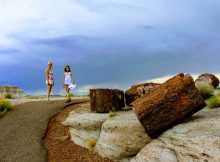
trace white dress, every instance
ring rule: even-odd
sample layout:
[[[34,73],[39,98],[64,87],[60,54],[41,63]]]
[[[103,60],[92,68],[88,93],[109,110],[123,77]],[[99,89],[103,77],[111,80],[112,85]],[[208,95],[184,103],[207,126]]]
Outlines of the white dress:
[[[64,73],[65,77],[64,84],[67,85],[71,85],[72,84],[71,73],[72,72],[66,72]]]

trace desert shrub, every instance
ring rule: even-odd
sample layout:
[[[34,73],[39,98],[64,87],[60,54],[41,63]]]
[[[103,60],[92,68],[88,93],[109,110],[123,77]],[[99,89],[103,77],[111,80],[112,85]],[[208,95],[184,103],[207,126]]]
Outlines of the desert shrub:
[[[112,117],[116,115],[115,112],[111,111],[110,110],[108,114],[110,118],[111,117]]]
[[[213,94],[216,96],[220,96],[220,89],[215,89]]]
[[[44,96],[29,96],[26,98],[31,99],[41,99],[46,97]]]
[[[117,109],[114,107],[112,107],[112,112],[115,112]]]
[[[70,93],[70,97],[73,97],[76,96],[72,93]],[[67,95],[64,96],[67,97]]]
[[[70,97],[74,97],[74,94],[72,93],[70,93]]]
[[[3,99],[1,99],[0,102],[0,117],[4,116],[7,112],[8,111],[12,109],[12,105],[10,101]]]
[[[0,111],[0,117],[4,116],[7,112],[9,110],[5,109],[2,111]]]
[[[93,139],[88,139],[87,142],[87,146],[89,149],[93,149],[95,147],[96,143],[97,142]]]
[[[215,90],[213,86],[211,84],[205,83],[197,83],[196,86],[197,88],[204,97],[208,98],[214,94],[214,90]]]
[[[205,101],[208,107],[212,109],[213,108],[215,108],[220,107],[220,96],[213,96],[211,97]]]
[[[4,95],[4,98],[7,99],[12,99],[12,97],[13,99],[12,94],[8,93]]]

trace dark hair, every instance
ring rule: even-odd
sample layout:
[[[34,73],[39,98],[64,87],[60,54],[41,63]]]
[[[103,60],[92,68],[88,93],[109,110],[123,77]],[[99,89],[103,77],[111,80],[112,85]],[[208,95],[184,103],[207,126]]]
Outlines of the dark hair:
[[[71,70],[70,66],[67,65],[67,67],[66,65],[64,71],[67,72],[67,70],[65,69],[69,68],[69,72],[71,72]]]

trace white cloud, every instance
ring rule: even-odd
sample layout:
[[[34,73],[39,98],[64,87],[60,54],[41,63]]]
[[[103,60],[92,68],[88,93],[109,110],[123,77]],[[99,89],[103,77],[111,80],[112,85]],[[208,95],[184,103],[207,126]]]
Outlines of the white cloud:
[[[36,1],[32,0],[9,0],[0,2],[0,24],[1,28],[0,33],[1,37],[0,38],[2,44],[4,40],[8,35],[12,34],[21,33],[25,35],[30,35],[36,37],[46,37],[59,35],[63,35],[71,33],[72,35],[75,30],[75,33],[83,32],[83,30],[87,25],[91,25],[96,22],[99,18],[98,14],[91,11],[85,6],[81,5],[75,1],[67,0],[46,0],[48,1],[40,0]],[[7,42],[7,40],[4,41]]]

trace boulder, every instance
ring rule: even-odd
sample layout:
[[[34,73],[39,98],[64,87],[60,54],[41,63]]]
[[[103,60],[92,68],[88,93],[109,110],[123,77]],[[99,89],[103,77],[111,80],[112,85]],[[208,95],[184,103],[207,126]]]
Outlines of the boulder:
[[[19,98],[23,96],[24,96],[24,94],[23,90],[17,87],[11,86],[0,86],[0,97],[4,97],[4,95],[9,94],[13,95],[12,96],[12,97]]]
[[[151,139],[145,132],[143,127],[138,120],[133,110],[124,110],[122,111],[117,111],[113,117],[109,117],[109,115],[105,113],[80,112],[75,111],[71,112],[66,120],[62,124],[68,127],[70,131],[71,139],[75,143],[83,147],[91,149],[89,145],[88,146],[88,141],[92,141],[95,145],[94,150],[103,157],[107,157],[113,160],[123,160],[125,161],[136,156],[140,151],[146,144],[150,143]]]
[[[202,161],[213,162],[220,162],[220,119],[219,121],[220,115],[220,109],[209,109],[205,108],[199,112],[192,116],[192,117],[188,122],[178,125],[167,131],[162,134],[159,138],[154,140],[149,144],[145,146],[131,162],[198,162]]]
[[[110,111],[118,110],[122,109],[125,105],[124,100],[124,92],[120,90],[114,89],[90,89],[90,97],[91,111],[101,113],[106,113]]]
[[[192,77],[188,75],[185,75],[181,73],[174,77],[169,80],[153,91],[147,95],[143,96],[132,103],[132,105],[140,122],[141,122],[149,136],[153,138],[158,137],[161,133],[174,126],[182,122],[198,111],[205,107],[205,102],[203,98],[197,88],[196,88]]]
[[[108,114],[104,114],[92,113],[88,112],[82,113],[74,112],[74,111],[70,113],[68,117],[62,124],[68,127],[69,127],[70,134],[71,136],[71,140],[75,143],[83,147],[89,148],[88,143],[89,139],[90,140],[97,142],[99,138],[101,131],[102,124],[108,119]]]
[[[213,85],[212,86],[216,88],[217,87],[219,86],[219,80],[215,75],[207,73],[205,73],[201,75],[195,80],[195,84],[199,84],[203,83],[201,84],[206,83]]]
[[[142,96],[147,94],[149,93],[161,85],[162,84],[152,83],[142,83],[144,84],[140,84],[134,85],[129,89],[125,92],[126,105],[129,106],[131,106],[131,103]]]
[[[106,157],[113,160],[122,160],[128,159],[135,156],[146,144],[150,143],[151,139],[145,132],[144,128],[143,127],[138,120],[133,110],[128,110],[130,111],[118,111],[115,116],[110,118],[105,122],[103,124],[101,130],[100,138],[99,139],[95,149],[101,156]]]

